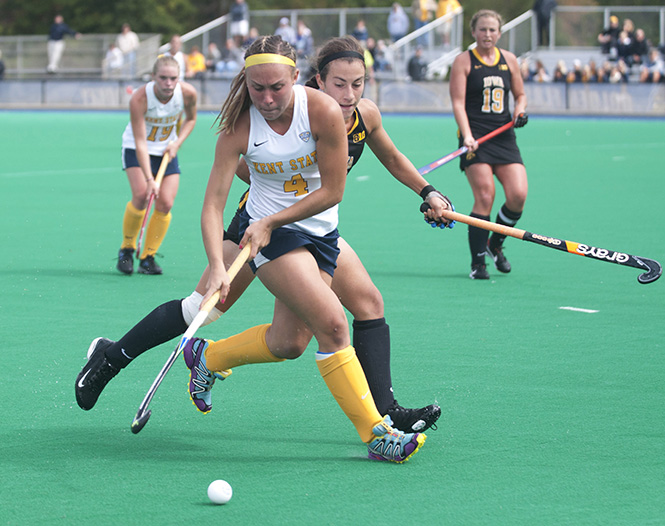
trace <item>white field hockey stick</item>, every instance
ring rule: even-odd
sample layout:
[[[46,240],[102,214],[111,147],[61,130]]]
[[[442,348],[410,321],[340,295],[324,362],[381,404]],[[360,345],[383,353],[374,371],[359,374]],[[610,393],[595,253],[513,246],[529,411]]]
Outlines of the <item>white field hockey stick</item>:
[[[656,281],[662,275],[662,267],[659,262],[651,259],[584,244],[532,233],[527,231],[468,216],[455,212],[444,210],[442,214],[446,219],[453,220],[504,235],[531,242],[566,252],[599,260],[639,269],[644,272],[637,277],[639,283],[646,284]],[[421,203],[420,211],[425,212],[430,206],[426,203]]]
[[[468,147],[462,146],[457,150],[427,165],[422,167],[418,170],[420,175],[424,175],[462,155],[468,151]],[[477,143],[481,144],[507,130],[514,126],[514,121],[511,120],[510,122],[505,124],[493,131],[477,139]]]
[[[214,307],[219,299],[220,294],[218,290],[206,302],[202,304],[199,311],[181,338],[177,347],[172,353],[152,384],[141,404],[135,417],[131,425],[131,431],[135,434],[139,433],[146,424],[151,415],[151,411],[148,407],[157,389],[176,360],[188,342],[205,321],[209,313]],[[248,259],[251,248],[251,243],[247,243],[230,267],[227,272],[231,281],[233,280]]]
[[[141,227],[138,240],[136,255],[137,259],[140,259],[141,250],[147,222],[153,202],[155,198],[155,193],[151,193]],[[165,153],[160,164],[157,175],[155,177],[155,182],[157,187],[157,191],[159,191],[164,174],[170,159],[169,153]]]

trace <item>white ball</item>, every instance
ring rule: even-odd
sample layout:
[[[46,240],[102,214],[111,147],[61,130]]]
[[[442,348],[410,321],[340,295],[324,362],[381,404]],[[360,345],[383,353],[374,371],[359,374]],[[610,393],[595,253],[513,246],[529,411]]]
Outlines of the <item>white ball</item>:
[[[208,497],[210,501],[216,504],[226,504],[231,498],[233,493],[232,488],[229,483],[224,480],[214,480],[209,486],[207,492]]]

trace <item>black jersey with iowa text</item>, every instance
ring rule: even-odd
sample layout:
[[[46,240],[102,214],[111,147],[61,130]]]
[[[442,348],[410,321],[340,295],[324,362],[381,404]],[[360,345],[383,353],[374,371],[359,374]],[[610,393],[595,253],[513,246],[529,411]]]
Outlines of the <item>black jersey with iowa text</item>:
[[[360,113],[357,108],[354,111],[354,123],[347,135],[348,139],[348,153],[347,174],[357,162],[362,154],[366,139],[366,128]]]
[[[471,65],[469,74],[467,78],[466,95],[466,112],[475,138],[477,138],[505,124],[511,120],[509,108],[509,98],[511,82],[511,73],[505,58],[498,48],[495,48],[496,55],[493,63],[489,64],[482,60],[475,49],[469,52]]]
[[[509,107],[510,98],[511,72],[503,54],[496,48],[494,61],[490,64],[484,62],[480,57],[475,49],[469,52],[471,65],[466,84],[465,105],[466,112],[473,137],[477,139],[511,121],[511,115]],[[523,163],[516,141],[514,129],[510,129],[480,145],[476,152],[470,152],[460,158],[460,167],[463,171],[468,164],[479,163],[498,164]],[[460,147],[463,143],[463,138],[459,137]]]

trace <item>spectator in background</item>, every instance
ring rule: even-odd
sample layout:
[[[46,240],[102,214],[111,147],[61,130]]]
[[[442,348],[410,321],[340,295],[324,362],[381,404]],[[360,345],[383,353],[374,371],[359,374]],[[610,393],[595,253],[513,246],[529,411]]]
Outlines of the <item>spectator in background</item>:
[[[635,32],[630,51],[627,61],[629,66],[631,67],[635,65],[640,66],[646,61],[650,47],[643,29],[637,28]]]
[[[386,43],[384,39],[379,39],[376,43],[373,54],[374,58],[374,67],[375,71],[391,71],[392,69],[393,60],[392,53]]]
[[[622,60],[627,61],[631,53],[632,45],[632,38],[627,30],[622,30],[619,34],[617,41],[617,57]]]
[[[619,58],[613,66],[610,72],[609,77],[609,82],[614,84],[626,82],[628,81],[628,69],[625,62]]]
[[[433,0],[413,0],[412,5],[412,14],[414,21],[415,30],[419,29],[429,23],[433,18],[433,14],[437,8],[437,3]],[[417,38],[417,44],[423,46],[427,45],[427,35],[422,35]]]
[[[552,77],[553,82],[567,82],[568,70],[564,60],[558,60],[554,69]]]
[[[289,18],[285,17],[282,17],[279,22],[279,24],[274,34],[281,36],[283,40],[294,46],[296,41],[296,34],[295,30],[291,27]]]
[[[192,78],[199,79],[203,78],[207,69],[205,57],[198,46],[194,44],[191,48],[189,53],[186,57],[186,70],[187,68],[186,78]]]
[[[182,41],[180,35],[176,34],[171,37],[169,45],[169,50],[163,54],[171,56],[175,59],[179,66],[180,80],[184,80],[186,75],[186,59],[185,55],[182,51]]]
[[[222,56],[221,52],[215,42],[209,42],[206,57],[206,69],[210,72],[214,72],[217,64],[221,60]]]
[[[628,37],[632,39],[634,37],[635,27],[633,22],[631,19],[625,18],[622,27],[622,31],[625,31]]]
[[[532,81],[542,83],[549,82],[553,79],[548,73],[542,61],[537,59],[532,77]]]
[[[414,54],[408,62],[407,69],[409,77],[414,81],[421,81],[426,79],[427,63],[423,57],[423,49],[421,46],[417,46]]]
[[[115,44],[122,53],[123,57],[125,73],[132,78],[136,73],[136,62],[137,52],[140,47],[140,41],[138,35],[133,31],[128,23],[124,23],[122,26],[121,31],[116,38]]]
[[[594,83],[598,83],[598,68],[596,64],[595,60],[591,59],[585,67],[585,75],[587,82]]]
[[[520,72],[523,82],[528,82],[532,81],[533,73],[530,66],[529,59],[526,57],[522,57],[519,63]]]
[[[456,0],[438,0],[437,7],[435,14],[436,20],[452,12],[461,7],[460,3]],[[443,23],[437,27],[437,32],[441,37],[443,46],[446,47],[450,45],[450,36],[452,28],[452,19]]]
[[[257,28],[255,27],[251,27],[249,31],[249,33],[247,37],[242,44],[242,48],[247,48],[259,37],[259,33]]]
[[[5,68],[6,70],[4,61],[2,58],[2,52],[0,49],[0,80],[4,80]]]
[[[54,17],[54,21],[49,30],[47,46],[48,61],[47,72],[51,74],[57,72],[60,66],[60,62],[65,48],[65,43],[64,36],[69,35],[77,39],[82,35],[71,28],[65,23],[62,15],[58,14]]]
[[[226,40],[225,45],[221,52],[221,58],[216,65],[216,73],[228,73],[234,75],[240,70],[244,61],[243,52],[235,45],[235,41],[232,37]]]
[[[369,32],[366,26],[364,19],[359,19],[356,24],[351,34],[355,38],[360,42],[367,42],[369,36]]]
[[[605,60],[602,65],[599,66],[596,71],[596,78],[598,83],[608,83],[611,70],[612,70],[612,64],[609,60]]]
[[[237,47],[241,47],[247,38],[249,33],[249,16],[250,14],[249,7],[245,0],[234,0],[234,2],[231,6],[229,12],[231,16],[230,31],[231,36],[234,40]]]
[[[309,59],[314,53],[314,41],[311,29],[307,26],[303,20],[298,20],[297,25],[295,49],[297,58],[297,66],[300,71],[300,75],[298,81],[301,83],[305,83],[311,77]]]
[[[303,20],[298,20],[297,27],[295,47],[298,60],[307,60],[314,52],[314,41],[311,29],[307,26]]]
[[[640,82],[647,83],[660,83],[663,79],[663,75],[665,72],[665,65],[660,52],[657,48],[652,48],[649,53],[647,59],[640,69]]]
[[[569,83],[573,83],[586,82],[583,67],[580,59],[575,59],[573,62],[573,69],[567,73],[566,81]]]
[[[117,47],[115,43],[111,43],[105,55],[102,66],[103,73],[106,78],[116,78],[121,76],[124,63],[124,56],[121,50]]]
[[[387,27],[392,43],[404,37],[407,33],[409,28],[409,19],[407,14],[401,4],[394,2],[388,17],[387,23]]]
[[[557,6],[556,0],[536,0],[532,8],[536,15],[538,38],[538,44],[542,46],[546,46],[550,44],[549,26],[552,12]]]
[[[602,54],[609,54],[613,59],[617,58],[617,42],[620,32],[618,16],[612,15],[610,18],[610,25],[598,35],[597,39],[600,44]]]

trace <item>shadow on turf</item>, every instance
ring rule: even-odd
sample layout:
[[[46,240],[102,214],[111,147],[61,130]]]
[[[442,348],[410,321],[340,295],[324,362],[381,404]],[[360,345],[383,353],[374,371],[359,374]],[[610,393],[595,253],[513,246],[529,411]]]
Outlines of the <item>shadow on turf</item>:
[[[459,279],[467,281],[474,281],[469,278],[470,267],[468,271],[451,273],[445,273],[439,272],[435,273],[413,272],[389,272],[372,270],[371,275],[402,280],[406,279],[427,280],[450,279]],[[509,277],[497,271],[492,272],[492,270],[488,265],[488,270],[490,273],[490,281],[494,280],[497,277]]]
[[[128,426],[127,430],[121,430],[115,427],[78,428],[70,426],[58,428],[54,427],[24,429],[9,433],[0,434],[0,439],[10,453],[5,460],[24,467],[31,466],[37,469],[45,469],[44,460],[45,456],[50,459],[49,465],[54,469],[70,466],[70,462],[85,461],[102,458],[116,460],[133,461],[191,462],[206,459],[208,463],[211,454],[219,461],[248,463],[320,461],[351,461],[366,460],[364,445],[353,439],[322,440],[313,434],[304,438],[293,437],[286,433],[280,438],[271,437],[268,443],[255,434],[257,447],[252,445],[253,439],[248,439],[246,433],[228,433],[196,430],[195,437],[182,428],[172,429],[158,426],[155,433],[138,436],[132,434]],[[298,455],[298,445],[303,452],[324,447],[327,454]],[[290,448],[296,452],[292,456],[264,454],[261,451],[288,451]],[[351,447],[358,448],[358,455],[347,456],[342,452]],[[224,445],[224,451],[220,451],[219,445]]]

